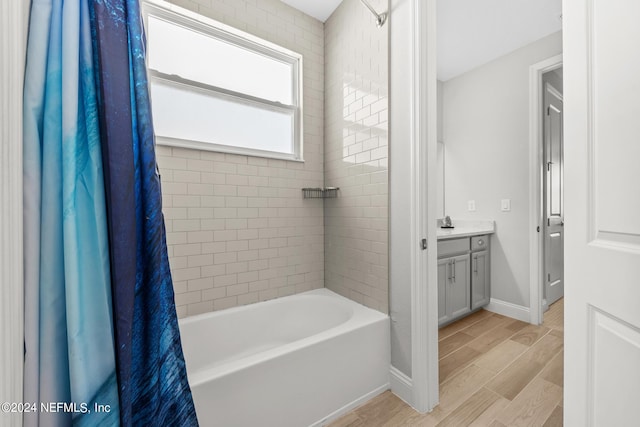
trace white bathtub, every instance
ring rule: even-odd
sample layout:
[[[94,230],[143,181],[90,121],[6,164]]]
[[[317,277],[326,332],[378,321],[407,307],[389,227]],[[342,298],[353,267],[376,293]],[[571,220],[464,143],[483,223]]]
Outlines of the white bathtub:
[[[321,289],[270,301],[181,319],[180,327],[189,380],[200,426],[243,427],[290,427],[320,426],[389,388],[389,365],[390,349],[388,316],[353,302],[326,289]]]

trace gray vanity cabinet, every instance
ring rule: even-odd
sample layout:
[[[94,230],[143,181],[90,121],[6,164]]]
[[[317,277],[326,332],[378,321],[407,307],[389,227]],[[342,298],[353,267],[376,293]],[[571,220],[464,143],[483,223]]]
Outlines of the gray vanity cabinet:
[[[471,254],[471,262],[472,266],[471,275],[471,290],[472,294],[471,307],[471,311],[488,304],[490,299],[490,278],[489,274],[490,270],[489,255],[489,250],[478,251]]]
[[[437,273],[438,285],[438,323],[440,325],[450,320],[450,313],[447,312],[446,296],[449,279],[450,260],[447,258],[438,260],[438,269]]]
[[[460,317],[470,312],[470,303],[471,299],[470,284],[470,259],[468,255],[462,255],[450,258],[450,269],[451,277],[449,281],[449,287],[447,293],[448,312],[450,312],[452,319]]]
[[[439,260],[438,265],[438,293],[439,323],[441,324],[462,316],[470,311],[470,301],[471,297],[469,279],[470,268],[468,255],[460,255]]]
[[[459,238],[438,241],[438,315],[439,325],[451,322],[489,303],[490,297],[490,288],[489,235]]]

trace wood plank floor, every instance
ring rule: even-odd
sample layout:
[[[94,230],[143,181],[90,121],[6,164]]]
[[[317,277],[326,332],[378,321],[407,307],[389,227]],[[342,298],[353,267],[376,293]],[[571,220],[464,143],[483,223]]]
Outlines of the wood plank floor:
[[[563,362],[563,326],[564,308],[562,298],[545,313],[543,325],[535,326],[482,310],[445,327],[439,330],[440,403],[430,414],[420,415],[389,391],[382,394],[330,424],[329,427],[373,427],[488,426],[492,427],[509,426],[562,426]]]

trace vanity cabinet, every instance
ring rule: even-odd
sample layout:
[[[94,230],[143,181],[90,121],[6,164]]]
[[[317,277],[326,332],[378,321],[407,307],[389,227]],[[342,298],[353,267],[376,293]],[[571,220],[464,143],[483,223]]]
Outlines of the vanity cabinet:
[[[489,247],[489,235],[450,239],[438,241],[438,309],[439,325],[445,324],[462,317],[488,304],[490,299],[490,270]]]
[[[482,250],[484,251],[473,252],[471,255],[471,262],[472,266],[471,273],[471,310],[477,309],[488,304],[490,299],[489,258],[488,250]]]
[[[438,273],[439,325],[462,316],[470,312],[471,292],[469,278],[470,280],[470,260],[469,255],[460,255],[442,259],[438,261]]]

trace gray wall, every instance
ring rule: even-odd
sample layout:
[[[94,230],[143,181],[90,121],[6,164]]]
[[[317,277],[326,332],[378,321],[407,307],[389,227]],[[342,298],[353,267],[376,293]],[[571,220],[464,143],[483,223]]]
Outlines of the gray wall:
[[[529,67],[533,64],[562,53],[562,34],[557,32],[478,68],[445,82],[443,103],[444,111],[443,136],[445,143],[445,202],[447,213],[454,218],[469,219],[495,219],[497,231],[492,240],[491,261],[492,298],[522,306],[529,307]],[[511,212],[500,212],[500,199],[511,199]],[[476,200],[476,212],[467,212],[467,200]]]

